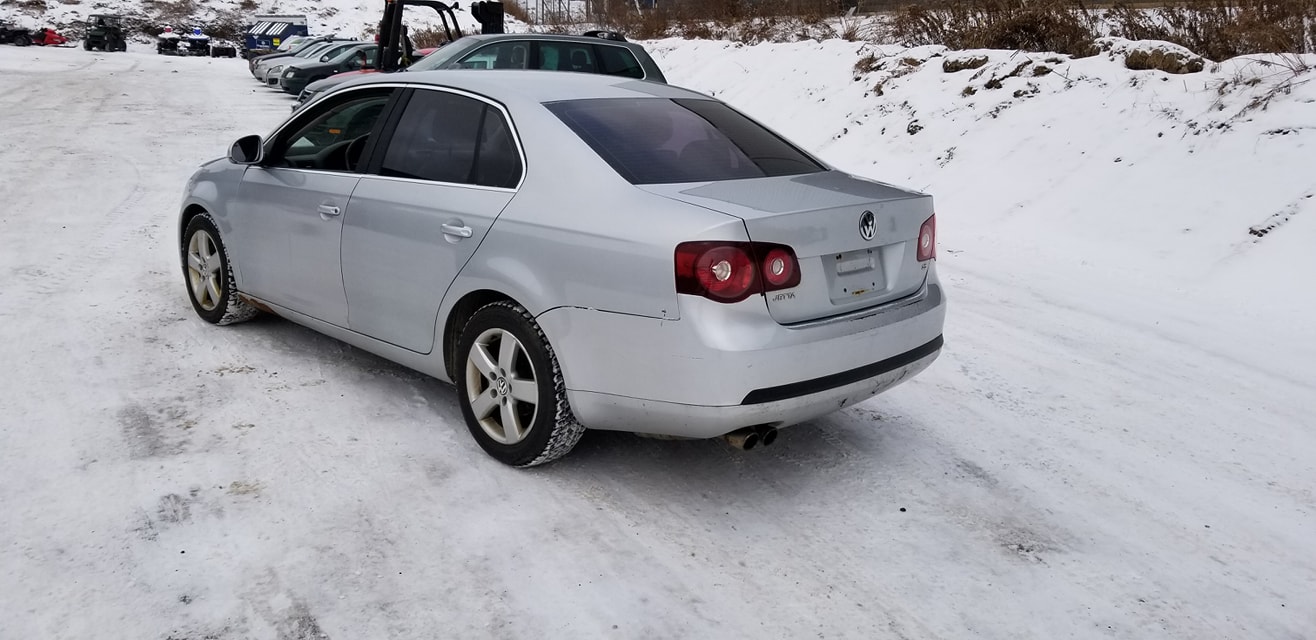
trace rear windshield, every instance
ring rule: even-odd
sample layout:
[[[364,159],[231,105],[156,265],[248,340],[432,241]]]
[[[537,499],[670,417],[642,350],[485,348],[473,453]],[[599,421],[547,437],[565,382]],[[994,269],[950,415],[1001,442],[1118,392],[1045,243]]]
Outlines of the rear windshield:
[[[775,134],[720,102],[710,100],[649,98],[612,98],[553,102],[545,105],[624,178],[634,184],[653,184],[718,181],[822,172],[823,167]]]

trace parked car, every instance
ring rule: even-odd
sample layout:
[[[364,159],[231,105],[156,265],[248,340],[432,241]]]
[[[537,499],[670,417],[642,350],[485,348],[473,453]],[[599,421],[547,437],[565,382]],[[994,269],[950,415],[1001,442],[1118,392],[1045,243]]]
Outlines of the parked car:
[[[282,40],[279,45],[275,47],[274,52],[287,52],[304,43],[314,38],[308,35],[296,35]]]
[[[373,43],[360,43],[337,49],[338,53],[334,55],[333,50],[326,51],[324,55],[317,59],[291,63],[285,65],[277,81],[281,89],[295,96],[301,92],[309,82],[317,81],[331,76],[340,72],[361,70],[374,65],[377,59],[378,47]],[[331,59],[323,60],[332,55]]]
[[[203,165],[188,182],[179,217],[179,244],[186,289],[198,316],[217,325],[236,323],[268,311],[455,385],[466,424],[481,448],[500,461],[517,466],[541,465],[569,452],[586,427],[701,439],[720,436],[742,449],[776,439],[776,429],[849,407],[914,376],[938,357],[946,301],[935,271],[935,221],[931,196],[842,173],[714,98],[671,86],[612,76],[523,72],[435,71],[358,78],[293,115],[266,137],[246,136],[233,143],[228,157]]]
[[[271,87],[278,88],[283,74],[288,69],[305,65],[324,63],[335,59],[347,51],[362,44],[356,41],[338,41],[330,43],[327,47],[318,50],[314,50],[306,56],[296,56],[277,61],[275,65],[270,67],[266,74],[266,84]]]
[[[335,42],[344,42],[349,40],[332,36],[321,36],[310,39],[287,52],[265,54],[248,59],[249,69],[254,77],[263,83],[267,83],[267,75],[270,68],[276,66],[280,66],[288,59],[294,57],[304,57],[323,50]]]
[[[441,69],[538,69],[572,71],[620,76],[665,83],[666,79],[657,65],[642,46],[627,41],[618,33],[605,31],[595,31],[579,36],[529,33],[471,35],[460,38],[411,65],[407,71],[425,71]],[[300,94],[294,109],[345,81],[351,77],[331,77],[311,84]]]

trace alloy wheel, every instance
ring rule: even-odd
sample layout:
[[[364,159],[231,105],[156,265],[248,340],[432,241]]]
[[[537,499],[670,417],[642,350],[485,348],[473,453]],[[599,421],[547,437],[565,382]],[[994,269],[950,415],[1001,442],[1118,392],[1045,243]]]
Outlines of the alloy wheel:
[[[222,296],[221,281],[221,272],[222,260],[213,237],[204,230],[197,230],[189,240],[187,254],[187,272],[192,295],[200,307],[207,311],[213,311],[219,304]]]
[[[523,441],[534,423],[539,401],[538,379],[530,358],[521,342],[510,331],[492,327],[480,334],[471,346],[466,365],[466,390],[467,400],[481,429],[491,438],[500,444],[513,445]]]

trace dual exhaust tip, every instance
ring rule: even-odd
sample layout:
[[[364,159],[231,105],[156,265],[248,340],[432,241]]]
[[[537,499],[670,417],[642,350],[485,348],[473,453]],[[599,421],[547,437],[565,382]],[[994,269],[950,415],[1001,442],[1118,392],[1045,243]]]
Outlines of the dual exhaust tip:
[[[769,426],[758,426],[739,429],[721,436],[729,445],[737,449],[747,451],[759,446],[769,446],[777,439],[777,428]]]

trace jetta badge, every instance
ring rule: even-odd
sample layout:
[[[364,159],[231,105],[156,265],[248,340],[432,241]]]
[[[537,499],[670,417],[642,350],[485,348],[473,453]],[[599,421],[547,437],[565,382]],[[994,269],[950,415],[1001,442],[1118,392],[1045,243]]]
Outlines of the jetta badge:
[[[876,228],[875,217],[872,211],[865,211],[861,214],[859,228],[861,237],[866,241],[870,241],[874,239]]]

